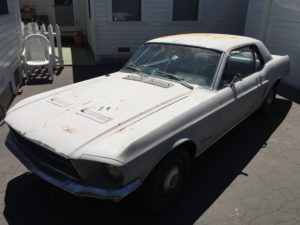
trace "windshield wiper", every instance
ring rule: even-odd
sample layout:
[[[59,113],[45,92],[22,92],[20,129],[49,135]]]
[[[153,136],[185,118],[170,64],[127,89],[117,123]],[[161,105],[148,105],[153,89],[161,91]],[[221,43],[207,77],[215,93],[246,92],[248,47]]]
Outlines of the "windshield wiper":
[[[158,70],[156,72],[160,74],[165,76],[170,79],[175,80],[182,85],[190,89],[193,89],[193,86],[192,86],[186,82],[185,83],[184,79],[181,78],[169,73]]]
[[[138,73],[138,75],[146,77],[149,75],[146,75],[142,69],[135,66],[127,65],[124,67],[132,70],[133,70]]]

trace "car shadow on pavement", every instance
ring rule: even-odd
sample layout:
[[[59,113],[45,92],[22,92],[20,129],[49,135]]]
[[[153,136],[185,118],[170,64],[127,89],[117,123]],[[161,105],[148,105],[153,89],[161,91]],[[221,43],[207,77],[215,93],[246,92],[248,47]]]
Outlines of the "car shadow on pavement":
[[[282,84],[279,86],[278,93],[285,98],[292,100],[292,101],[297,103],[300,104],[300,89],[298,89],[294,87],[284,84]]]
[[[29,173],[24,174],[14,179],[9,182],[6,190],[4,215],[9,225],[51,225],[55,224],[72,225],[97,225],[101,224],[108,225],[131,224],[153,224],[157,225],[176,224],[182,224],[189,225],[194,223],[218,198],[234,180],[238,176],[248,176],[242,171],[259,151],[264,151],[268,140],[271,135],[282,122],[291,108],[292,102],[282,99],[277,99],[274,104],[272,113],[267,117],[262,117],[255,113],[221,139],[195,161],[193,166],[194,168],[191,181],[187,191],[181,200],[170,210],[162,214],[156,214],[143,211],[133,196],[119,203],[112,203],[99,200],[82,198],[76,197],[48,184]]]

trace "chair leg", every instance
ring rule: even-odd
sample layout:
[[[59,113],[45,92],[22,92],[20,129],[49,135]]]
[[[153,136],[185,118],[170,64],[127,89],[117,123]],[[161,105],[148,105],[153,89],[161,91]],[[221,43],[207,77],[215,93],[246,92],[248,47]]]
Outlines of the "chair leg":
[[[48,71],[50,76],[49,79],[52,80],[53,80],[53,67],[52,63],[49,63],[48,66]]]
[[[28,83],[30,80],[31,72],[30,67],[26,64],[24,65],[24,69],[26,76],[26,82]]]

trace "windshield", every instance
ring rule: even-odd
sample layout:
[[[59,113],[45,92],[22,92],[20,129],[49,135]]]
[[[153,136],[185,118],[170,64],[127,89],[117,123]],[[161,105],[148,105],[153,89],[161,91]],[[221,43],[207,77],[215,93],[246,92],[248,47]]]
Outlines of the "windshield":
[[[136,73],[146,76],[153,76],[176,81],[180,81],[205,87],[210,88],[212,87],[214,78],[222,55],[222,52],[202,48],[167,44],[145,44],[139,49],[124,67],[121,71]]]

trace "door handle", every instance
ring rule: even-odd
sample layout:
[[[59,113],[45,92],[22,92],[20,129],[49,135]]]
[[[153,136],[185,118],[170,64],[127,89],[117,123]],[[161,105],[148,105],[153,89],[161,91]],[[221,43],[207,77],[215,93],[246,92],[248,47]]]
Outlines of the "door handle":
[[[261,86],[263,83],[264,77],[262,75],[258,75],[258,80]]]

